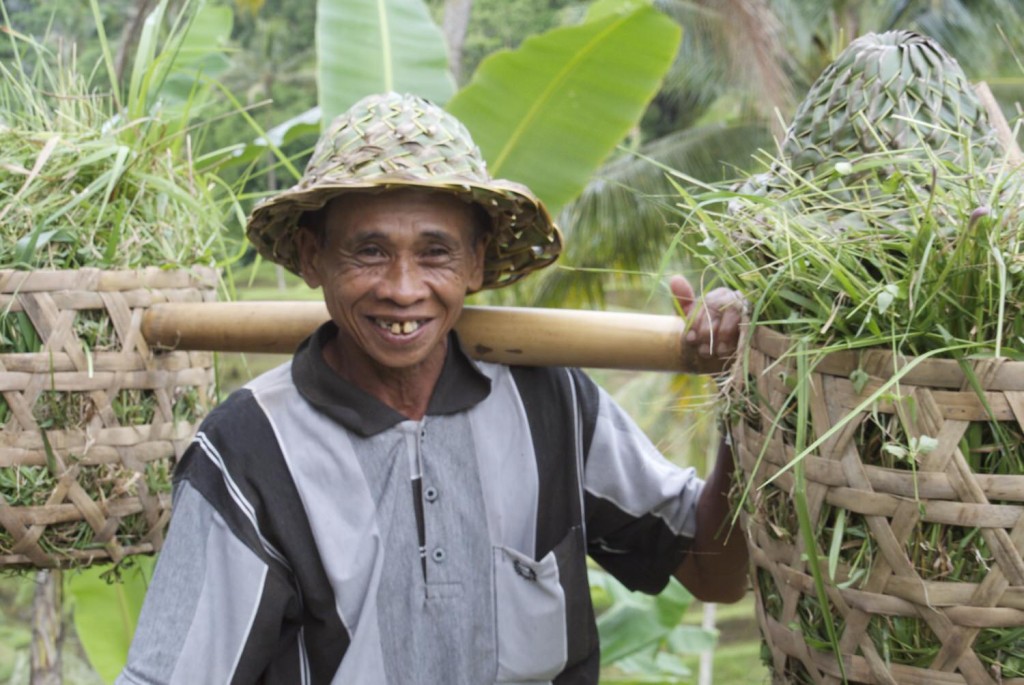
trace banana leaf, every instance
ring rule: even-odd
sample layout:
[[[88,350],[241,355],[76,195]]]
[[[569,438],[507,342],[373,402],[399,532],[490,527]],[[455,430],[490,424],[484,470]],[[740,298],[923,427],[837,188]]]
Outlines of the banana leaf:
[[[595,18],[576,26],[561,28],[527,39],[517,50],[495,53],[483,61],[469,84],[449,102],[447,109],[466,124],[487,161],[492,175],[526,183],[554,212],[578,195],[591,175],[636,125],[649,101],[653,98],[678,49],[682,30],[670,19],[649,4],[632,1],[622,3],[618,12],[605,2]]]
[[[640,675],[660,675],[674,682],[688,674],[679,657],[714,649],[717,634],[696,626],[682,624],[683,616],[694,599],[683,586],[673,580],[659,596],[652,596],[631,592],[606,572],[596,569],[590,569],[591,592],[595,594],[595,606],[607,605],[598,618],[597,623],[601,641],[601,667],[615,666],[616,670],[633,677]],[[629,676],[623,680],[632,682]]]
[[[108,579],[109,567],[93,567],[67,574],[65,578],[65,593],[72,607],[76,632],[93,668],[105,682],[112,683],[126,663],[128,651],[155,562],[155,557],[134,557],[131,567],[121,570],[119,579]]]
[[[442,105],[448,101],[455,89],[455,84],[448,67],[447,55],[442,35],[422,0],[318,0],[316,35],[318,67],[319,100],[325,124],[366,95],[387,91],[410,92]]]

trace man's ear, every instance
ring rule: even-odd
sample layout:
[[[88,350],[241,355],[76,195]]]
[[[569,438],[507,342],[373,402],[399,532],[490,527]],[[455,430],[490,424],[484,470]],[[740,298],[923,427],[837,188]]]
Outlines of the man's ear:
[[[320,287],[322,280],[317,267],[317,256],[321,248],[319,238],[309,228],[299,227],[296,237],[300,268],[300,274],[307,286],[314,289]]]
[[[472,293],[480,290],[483,282],[486,249],[493,236],[489,233],[479,237],[473,247],[474,255],[474,265],[467,283],[468,287],[468,292]]]

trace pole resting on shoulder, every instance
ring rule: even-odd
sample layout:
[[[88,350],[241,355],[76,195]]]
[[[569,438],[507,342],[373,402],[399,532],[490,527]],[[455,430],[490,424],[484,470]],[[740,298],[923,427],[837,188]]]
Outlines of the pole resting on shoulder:
[[[558,309],[499,307],[466,307],[456,326],[464,348],[473,358],[483,361],[526,366],[553,366],[666,371],[695,374],[721,373],[731,361],[699,355],[694,346],[687,346],[683,338],[685,323],[679,316]],[[291,354],[302,340],[329,317],[323,302],[211,302],[203,303],[168,303],[151,306],[144,314],[142,334],[153,348],[212,351]]]

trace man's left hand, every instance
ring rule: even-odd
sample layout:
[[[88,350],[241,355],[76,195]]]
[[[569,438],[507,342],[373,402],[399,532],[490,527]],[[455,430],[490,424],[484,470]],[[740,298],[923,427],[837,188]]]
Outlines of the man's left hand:
[[[723,436],[713,470],[708,477],[698,505],[696,535],[690,551],[676,570],[676,576],[694,596],[706,602],[735,602],[743,597],[749,584],[747,547],[743,532],[738,528],[726,525],[732,517],[729,493],[735,470],[735,462],[730,444]],[[699,356],[727,359],[733,356],[738,347],[742,327],[745,323],[746,300],[739,292],[723,287],[713,289],[699,299],[689,281],[684,276],[674,276],[669,283],[671,291],[677,300],[687,323],[684,339],[686,347],[695,348]]]
[[[730,358],[737,350],[740,334],[745,312],[746,302],[742,295],[736,291],[723,287],[715,288],[698,300],[693,287],[685,277],[678,275],[671,277],[669,284],[670,289],[680,306],[687,323],[685,342],[687,346],[697,346],[699,354],[706,357],[715,356],[722,359]]]

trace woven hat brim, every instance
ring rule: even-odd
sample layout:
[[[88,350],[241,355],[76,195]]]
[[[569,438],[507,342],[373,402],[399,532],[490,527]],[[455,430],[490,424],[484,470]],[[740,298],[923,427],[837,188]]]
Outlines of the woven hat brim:
[[[302,214],[320,209],[332,199],[348,192],[384,192],[406,188],[418,188],[452,194],[466,201],[478,203],[492,219],[493,233],[485,254],[484,277],[481,289],[504,287],[517,281],[526,275],[550,265],[556,260],[562,249],[562,236],[543,204],[529,189],[515,182],[498,179],[489,181],[487,185],[459,178],[425,180],[392,176],[385,178],[355,180],[351,182],[324,182],[308,187],[292,187],[265,201],[253,209],[247,225],[246,235],[262,256],[296,274],[300,273],[296,236]]]

